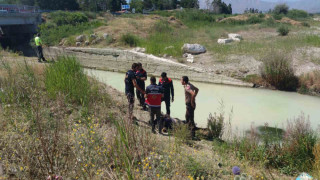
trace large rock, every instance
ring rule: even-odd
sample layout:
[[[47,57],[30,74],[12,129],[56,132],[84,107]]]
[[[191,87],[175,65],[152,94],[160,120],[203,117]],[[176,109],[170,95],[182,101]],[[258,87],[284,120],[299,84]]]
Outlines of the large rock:
[[[227,44],[233,42],[233,39],[227,38],[229,39],[218,39],[217,43],[218,41],[218,44]]]
[[[206,48],[203,46],[199,44],[184,44],[182,48],[182,49],[184,53],[197,54],[205,53],[206,52]]]
[[[81,46],[81,42],[76,42],[76,46],[78,47]]]
[[[240,39],[241,41],[242,37],[240,34],[228,34],[228,38],[233,39]]]
[[[76,37],[76,42],[84,42],[86,40],[86,36],[85,35],[81,35]]]
[[[96,34],[92,34],[91,33],[90,38],[95,39],[99,38],[98,37]]]

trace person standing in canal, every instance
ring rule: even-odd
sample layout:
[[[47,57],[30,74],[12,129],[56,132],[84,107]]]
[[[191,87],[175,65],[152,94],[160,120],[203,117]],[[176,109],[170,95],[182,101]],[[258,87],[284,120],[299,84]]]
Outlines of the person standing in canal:
[[[136,75],[135,73],[138,69],[138,65],[137,63],[133,63],[131,69],[126,72],[125,80],[125,93],[127,97],[128,101],[128,117],[131,122],[133,122],[133,112],[135,95],[134,94],[134,88],[135,88],[141,92],[143,94],[145,94],[144,90],[141,89],[137,84],[136,79]]]
[[[159,79],[159,83],[158,85],[162,86],[162,87],[164,90],[164,99],[163,97],[162,101],[165,101],[166,107],[166,114],[170,116],[170,101],[173,102],[174,102],[174,91],[173,82],[169,77],[168,79],[167,74],[168,73],[164,72],[161,74],[161,78]],[[170,96],[171,93],[171,98]]]
[[[152,132],[156,134],[155,129],[156,123],[158,123],[159,132],[160,134],[162,133],[163,123],[160,117],[161,115],[161,100],[163,97],[164,96],[162,87],[156,84],[156,79],[153,75],[150,79],[150,83],[152,83],[146,88],[145,99],[146,97],[146,102],[148,105],[149,106],[150,120],[152,127]],[[155,121],[154,116],[156,116],[156,120]]]
[[[184,86],[185,94],[186,112],[186,121],[191,132],[191,135],[194,140],[195,136],[195,130],[196,128],[194,120],[194,113],[196,106],[196,104],[195,99],[199,91],[200,90],[189,82],[189,78],[187,76],[183,76],[181,80],[182,85]]]
[[[141,63],[137,63],[139,67],[138,70],[137,72],[136,70],[136,77],[137,85],[143,90],[145,90],[145,82],[147,79],[147,73],[143,68]],[[144,95],[137,89],[136,90],[137,99],[139,100],[139,105],[143,107],[143,110],[146,110],[145,99]]]
[[[41,37],[40,39],[40,35],[38,32],[34,40],[37,48],[38,62],[42,62],[41,61],[42,58],[43,62],[46,62],[46,60],[43,55],[42,42]]]

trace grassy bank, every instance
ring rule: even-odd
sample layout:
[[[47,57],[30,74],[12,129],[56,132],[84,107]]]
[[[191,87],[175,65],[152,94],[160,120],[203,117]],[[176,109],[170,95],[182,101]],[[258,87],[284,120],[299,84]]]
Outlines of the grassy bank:
[[[215,179],[233,179],[232,167],[236,165],[241,167],[242,172],[254,177],[258,176],[267,179],[290,179],[290,176],[283,175],[278,171],[289,174],[296,174],[303,170],[310,172],[311,167],[317,170],[318,149],[316,144],[317,138],[306,124],[306,120],[299,124],[292,124],[290,132],[283,141],[288,146],[262,141],[255,141],[246,138],[232,139],[226,143],[220,143],[204,140],[197,142],[191,140],[186,126],[176,126],[169,137],[151,134],[150,128],[143,123],[136,125],[126,122],[126,101],[122,94],[96,82],[85,75],[79,63],[73,57],[60,57],[56,63],[47,65],[33,64],[22,61],[15,63],[3,59],[0,71],[1,75],[0,84],[1,88],[0,97],[1,102],[0,111],[1,124],[0,129],[0,164],[4,173],[0,174],[0,178],[37,179],[43,179],[50,175],[60,175],[64,178],[79,179]],[[212,122],[216,121],[212,126],[224,123],[223,115],[211,117]],[[140,121],[147,121],[148,113],[137,110],[134,113],[139,115]],[[209,138],[199,131],[197,135],[211,140],[214,136],[221,137],[221,133],[211,133]],[[283,154],[277,162],[284,162],[275,165],[273,156],[278,152]],[[225,129],[219,126],[215,131]],[[272,172],[272,176],[264,171]],[[292,152],[286,155],[282,152]],[[302,128],[297,131],[298,126]]]

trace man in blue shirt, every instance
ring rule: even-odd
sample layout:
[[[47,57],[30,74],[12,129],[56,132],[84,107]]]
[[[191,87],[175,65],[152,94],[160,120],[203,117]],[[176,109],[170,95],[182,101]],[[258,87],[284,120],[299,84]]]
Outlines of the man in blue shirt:
[[[161,100],[163,96],[163,92],[162,87],[156,84],[156,79],[155,77],[151,77],[150,79],[150,83],[151,83],[146,89],[145,99],[146,98],[147,98],[146,102],[148,105],[149,106],[150,120],[152,127],[152,132],[155,133],[155,128],[156,122],[158,123],[159,131],[160,135],[162,132],[163,124],[161,118],[160,119],[161,113]],[[155,114],[156,116],[156,121],[154,118]]]
[[[137,63],[133,63],[131,69],[132,70],[128,70],[125,77],[125,93],[127,97],[129,105],[128,109],[128,113],[129,119],[132,123],[133,119],[133,115],[134,101],[135,94],[134,93],[134,88],[135,88],[141,92],[143,94],[145,94],[145,91],[140,88],[137,84],[136,79],[136,75],[135,73],[138,69],[138,65]]]
[[[143,90],[145,90],[145,82],[147,79],[147,73],[143,68],[141,63],[137,63],[139,67],[138,71],[136,71],[136,77],[137,85]],[[137,100],[138,99],[140,104],[138,105],[143,107],[143,110],[146,110],[145,99],[143,94],[137,89],[136,92],[137,96]]]

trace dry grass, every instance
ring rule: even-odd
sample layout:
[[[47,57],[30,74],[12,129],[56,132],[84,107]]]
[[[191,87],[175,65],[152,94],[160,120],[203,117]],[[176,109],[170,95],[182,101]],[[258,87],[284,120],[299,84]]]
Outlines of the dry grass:
[[[317,93],[320,93],[320,71],[315,71],[308,73],[301,76],[300,77],[300,82],[301,86],[306,88]]]

